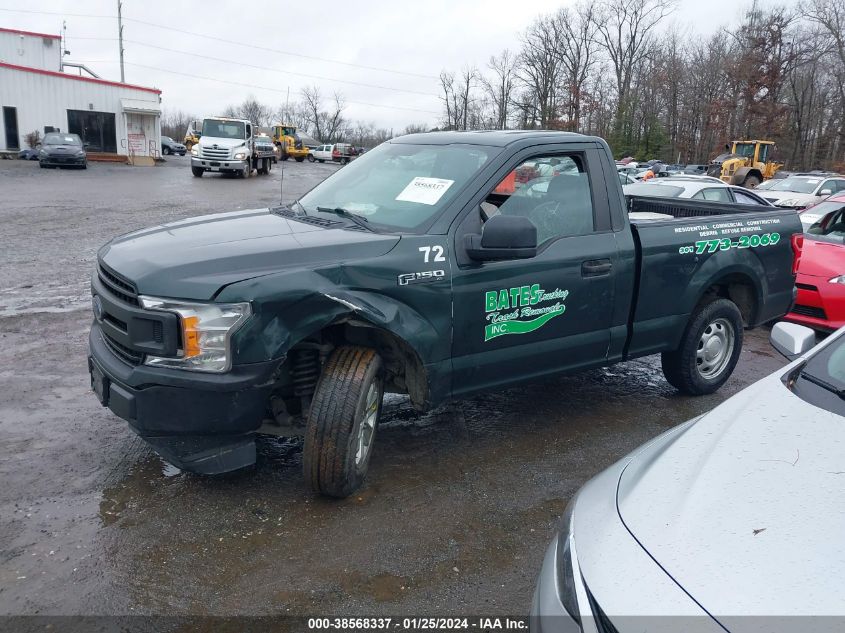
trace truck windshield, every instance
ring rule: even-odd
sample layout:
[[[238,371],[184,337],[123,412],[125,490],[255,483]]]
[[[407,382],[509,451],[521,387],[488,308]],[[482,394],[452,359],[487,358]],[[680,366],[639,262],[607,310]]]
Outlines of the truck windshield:
[[[316,212],[318,208],[340,208],[364,217],[371,223],[411,231],[418,229],[433,219],[478,172],[489,159],[499,152],[500,148],[469,145],[427,145],[392,143],[384,143],[355,160],[315,187],[298,201],[308,213]]]
[[[244,123],[239,121],[231,121],[212,119],[206,119],[203,123],[202,136],[207,136],[211,137],[235,139],[241,139],[245,138],[245,130]]]
[[[750,158],[754,156],[754,152],[755,146],[751,143],[736,143],[735,148],[735,153],[740,156]]]

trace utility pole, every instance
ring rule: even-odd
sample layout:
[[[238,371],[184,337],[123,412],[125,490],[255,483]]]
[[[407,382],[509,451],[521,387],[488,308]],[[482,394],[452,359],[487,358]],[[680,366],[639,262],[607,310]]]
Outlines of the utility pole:
[[[123,32],[122,15],[122,0],[117,0],[119,36],[119,55],[120,67],[121,83],[125,83],[124,62]]]

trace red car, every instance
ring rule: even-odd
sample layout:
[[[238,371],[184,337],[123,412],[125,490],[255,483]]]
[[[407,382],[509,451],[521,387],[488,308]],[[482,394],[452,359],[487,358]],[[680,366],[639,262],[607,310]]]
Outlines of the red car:
[[[796,303],[786,319],[820,330],[833,331],[845,325],[845,194],[831,197],[806,211],[815,213],[822,212],[819,219],[806,229],[796,282],[798,291]]]

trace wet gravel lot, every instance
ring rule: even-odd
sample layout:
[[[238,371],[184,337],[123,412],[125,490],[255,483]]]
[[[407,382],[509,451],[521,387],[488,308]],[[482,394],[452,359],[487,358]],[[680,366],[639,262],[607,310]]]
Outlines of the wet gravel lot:
[[[0,508],[0,614],[166,614],[226,615],[309,614],[525,614],[543,553],[569,497],[586,480],[646,440],[710,407],[785,363],[769,346],[765,329],[748,333],[740,364],[726,387],[710,397],[680,397],[664,380],[654,357],[453,403],[427,415],[414,414],[402,398],[389,399],[365,488],[342,502],[310,494],[301,476],[301,440],[261,439],[256,467],[222,477],[206,478],[183,473],[163,462],[118,419],[101,407],[89,390],[86,356],[90,309],[88,285],[98,246],[118,233],[193,215],[264,206],[279,201],[280,171],[246,180],[218,176],[191,178],[188,158],[173,157],[154,169],[92,163],[87,171],[42,170],[33,162],[0,161]],[[284,199],[297,197],[338,167],[288,162],[284,172]]]

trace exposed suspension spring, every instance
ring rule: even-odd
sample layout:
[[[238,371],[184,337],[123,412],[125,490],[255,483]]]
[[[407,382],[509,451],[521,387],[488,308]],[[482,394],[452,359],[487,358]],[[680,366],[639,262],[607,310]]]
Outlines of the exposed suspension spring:
[[[291,373],[294,390],[294,394],[298,397],[309,397],[314,393],[320,372],[319,353],[317,349],[299,349],[292,358]]]

